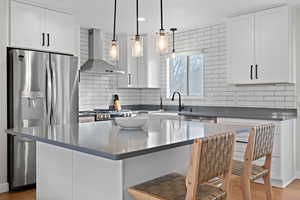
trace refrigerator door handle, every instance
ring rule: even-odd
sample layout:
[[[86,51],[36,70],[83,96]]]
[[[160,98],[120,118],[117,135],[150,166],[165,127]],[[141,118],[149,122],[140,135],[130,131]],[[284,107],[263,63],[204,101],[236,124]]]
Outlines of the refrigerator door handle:
[[[50,114],[51,113],[50,117],[51,121],[50,120],[51,125],[54,125],[56,122],[56,114],[55,114],[57,111],[56,106],[57,108],[57,93],[56,95],[57,88],[57,84],[56,86],[57,80],[56,73],[55,68],[56,70],[56,64],[54,60],[52,58],[51,61],[51,110]]]
[[[50,65],[48,62],[46,65],[46,99],[46,111],[47,119],[48,123],[51,123],[52,119],[52,88],[52,74],[51,70]]]

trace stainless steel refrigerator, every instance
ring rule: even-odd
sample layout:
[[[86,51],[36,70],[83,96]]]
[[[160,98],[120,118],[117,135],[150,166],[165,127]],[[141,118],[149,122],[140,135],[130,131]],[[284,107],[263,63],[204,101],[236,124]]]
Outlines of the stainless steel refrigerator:
[[[70,55],[57,54],[45,52],[17,49],[8,49],[8,128],[19,127],[44,126],[59,124],[78,123],[78,87],[79,71],[77,58]],[[8,136],[8,177],[10,190],[16,190],[26,188],[34,185],[36,181],[36,152],[35,142],[27,139],[15,136]]]

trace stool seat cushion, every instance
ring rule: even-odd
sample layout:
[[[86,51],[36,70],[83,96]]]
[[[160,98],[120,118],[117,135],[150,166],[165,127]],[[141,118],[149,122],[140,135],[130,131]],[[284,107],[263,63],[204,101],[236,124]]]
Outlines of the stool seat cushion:
[[[260,166],[254,165],[252,165],[252,173],[249,180],[254,181],[268,174],[269,172],[269,170]],[[232,174],[239,176],[241,176],[243,174],[244,162],[239,161],[235,160],[234,161],[233,163]]]
[[[185,177],[177,173],[173,173],[135,186],[129,189],[129,193],[134,196],[137,194],[144,197],[143,199],[152,200],[185,200],[186,194],[186,190],[187,192],[185,181]],[[220,188],[212,186],[206,184],[202,184],[198,186],[197,200],[225,200],[226,196],[226,192]]]

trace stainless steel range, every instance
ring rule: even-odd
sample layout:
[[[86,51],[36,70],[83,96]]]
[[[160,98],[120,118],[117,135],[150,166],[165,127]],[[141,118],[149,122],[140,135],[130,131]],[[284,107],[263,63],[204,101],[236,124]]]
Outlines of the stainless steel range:
[[[95,109],[91,111],[80,111],[79,114],[79,122],[82,123],[98,121],[104,121],[111,120],[118,117],[130,117],[133,115],[132,111],[128,110],[114,111],[116,110],[106,109]]]

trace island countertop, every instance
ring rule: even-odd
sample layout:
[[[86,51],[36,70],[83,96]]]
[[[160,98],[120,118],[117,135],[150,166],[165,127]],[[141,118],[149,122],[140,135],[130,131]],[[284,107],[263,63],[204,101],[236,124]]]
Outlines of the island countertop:
[[[252,127],[246,126],[228,125],[222,124],[204,123],[182,120],[156,119],[150,119],[147,126],[142,130],[124,130],[117,126],[114,121],[107,121],[82,124],[73,124],[42,127],[17,128],[6,130],[8,134],[24,137],[33,140],[93,155],[113,160],[120,160],[168,149],[191,144],[193,143],[194,139],[206,137],[229,131],[235,132],[239,134],[248,134]]]

